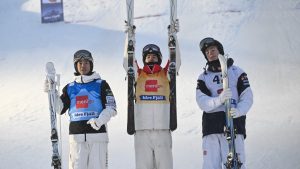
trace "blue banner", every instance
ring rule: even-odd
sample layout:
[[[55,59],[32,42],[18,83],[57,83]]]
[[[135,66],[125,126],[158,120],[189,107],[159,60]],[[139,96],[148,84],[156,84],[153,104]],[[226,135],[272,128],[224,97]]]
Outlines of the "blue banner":
[[[41,0],[41,9],[42,23],[50,23],[55,22],[64,21],[63,7],[63,3],[62,0]]]

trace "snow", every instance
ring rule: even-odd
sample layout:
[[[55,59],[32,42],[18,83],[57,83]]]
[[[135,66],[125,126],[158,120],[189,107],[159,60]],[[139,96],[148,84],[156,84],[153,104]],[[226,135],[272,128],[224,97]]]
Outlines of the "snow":
[[[178,128],[173,134],[173,145],[174,169],[192,169],[201,168],[202,164],[201,135],[201,120],[202,112],[197,106],[195,99],[196,80],[205,64],[204,58],[198,47],[199,40],[210,35],[222,42],[226,53],[233,57],[236,64],[247,72],[254,95],[254,104],[247,117],[246,161],[247,168],[264,169],[300,168],[300,151],[298,147],[300,140],[299,136],[300,130],[299,104],[300,96],[299,84],[300,48],[300,0],[230,0],[204,0],[200,1],[180,0],[178,4],[178,17],[180,21],[180,31],[178,35],[182,57],[182,65],[178,78]],[[39,0],[2,0],[0,8],[1,19],[0,24],[0,71],[1,75],[0,88],[1,97],[0,102],[0,157],[1,169],[17,169],[22,168],[41,169],[50,169],[51,152],[50,133],[50,125],[47,96],[43,91],[43,82],[45,78],[45,64],[49,61],[54,62],[57,72],[61,74],[61,88],[72,80],[73,67],[72,56],[75,51],[81,49],[87,49],[92,52],[95,62],[95,69],[102,77],[108,81],[115,95],[118,107],[118,115],[109,122],[109,169],[134,169],[134,156],[133,137],[126,134],[126,74],[122,67],[122,63],[125,35],[123,31],[124,21],[126,17],[125,1],[115,0],[108,1],[102,0],[70,0],[64,2],[66,23],[41,24]],[[141,65],[141,48],[148,43],[156,43],[161,47],[164,54],[164,64],[167,57],[167,28],[169,20],[169,2],[158,0],[140,0],[135,2],[135,16],[140,18],[135,20],[137,39],[136,55]],[[68,116],[61,116],[63,144],[63,166],[67,169],[68,151]]]

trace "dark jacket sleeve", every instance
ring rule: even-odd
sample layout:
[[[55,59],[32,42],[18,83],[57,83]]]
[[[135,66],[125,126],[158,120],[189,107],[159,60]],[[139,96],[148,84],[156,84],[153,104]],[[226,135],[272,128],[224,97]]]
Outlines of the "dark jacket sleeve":
[[[242,73],[239,77],[238,79],[237,88],[239,96],[240,96],[243,91],[247,88],[250,87],[250,84],[246,73]]]
[[[202,80],[197,80],[197,89],[196,87],[197,91],[199,88],[200,91],[208,96],[211,96],[211,93],[207,87],[204,81]]]
[[[67,84],[63,89],[62,91],[62,95],[60,97],[63,103],[63,107],[61,113],[59,114],[64,114],[70,107],[70,99],[67,92],[68,86]]]
[[[101,97],[102,97],[101,99],[103,107],[104,108],[113,108],[111,109],[116,110],[116,104],[114,96],[112,91],[108,83],[104,80],[102,83],[101,88]]]

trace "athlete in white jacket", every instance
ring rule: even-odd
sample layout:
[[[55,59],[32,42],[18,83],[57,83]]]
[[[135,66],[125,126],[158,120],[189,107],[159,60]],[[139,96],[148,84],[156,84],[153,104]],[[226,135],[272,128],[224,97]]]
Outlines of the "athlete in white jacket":
[[[230,112],[234,119],[234,127],[237,133],[235,141],[236,145],[236,151],[240,160],[243,164],[241,169],[245,169],[245,157],[244,140],[246,137],[246,115],[253,103],[253,96],[247,76],[247,74],[240,68],[234,65],[232,59],[228,59],[228,67],[229,89],[223,91],[220,63],[218,59],[218,54],[224,55],[223,45],[218,41],[212,38],[205,38],[200,43],[200,48],[207,61],[207,67],[203,73],[199,77],[197,82],[196,99],[198,105],[203,110],[202,123],[203,141],[202,145],[203,151],[203,169],[220,169],[225,168],[224,164],[226,163],[229,150],[228,143],[224,134],[224,129],[226,120],[225,117],[225,110],[224,101],[230,98],[236,101],[236,107],[231,108]]]
[[[173,169],[172,146],[172,140],[170,128],[170,104],[169,97],[170,93],[169,78],[168,76],[169,60],[164,68],[160,67],[162,60],[162,55],[159,47],[154,44],[148,44],[143,49],[143,57],[144,67],[139,69],[137,62],[134,57],[135,77],[136,81],[135,90],[136,101],[134,106],[134,118],[135,132],[134,137],[136,169]],[[127,72],[128,66],[127,54],[123,63],[125,69]],[[177,58],[177,70],[179,69],[180,63],[180,56],[178,53]]]
[[[107,169],[107,149],[108,143],[107,124],[111,117],[115,116],[117,113],[115,100],[112,92],[107,82],[100,78],[99,74],[93,71],[93,59],[91,53],[86,50],[79,50],[74,55],[74,60],[75,76],[74,81],[68,84],[63,88],[63,92],[61,96],[57,98],[60,105],[60,114],[64,114],[67,110],[70,117],[69,134],[70,151],[69,160],[69,169]],[[45,84],[45,91],[48,91],[49,86],[47,82]]]

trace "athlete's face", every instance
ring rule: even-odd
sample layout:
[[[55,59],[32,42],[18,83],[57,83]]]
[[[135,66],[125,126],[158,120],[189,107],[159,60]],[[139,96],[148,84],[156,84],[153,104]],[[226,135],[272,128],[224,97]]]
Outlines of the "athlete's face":
[[[213,61],[218,59],[219,52],[216,46],[212,46],[208,47],[205,51],[208,61]]]
[[[158,58],[156,54],[147,54],[145,60],[146,63],[153,62],[158,62]]]
[[[91,66],[89,61],[87,60],[83,60],[83,59],[77,62],[77,68],[78,72],[82,75],[86,75],[90,72]]]

